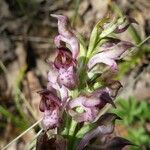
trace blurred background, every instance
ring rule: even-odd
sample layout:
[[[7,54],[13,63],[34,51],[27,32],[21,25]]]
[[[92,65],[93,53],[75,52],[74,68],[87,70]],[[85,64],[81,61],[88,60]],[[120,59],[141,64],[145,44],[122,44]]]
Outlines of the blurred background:
[[[28,128],[35,122],[40,119],[41,115],[38,109],[40,98],[37,92],[46,86],[47,78],[48,64],[45,62],[51,57],[53,57],[53,51],[55,48],[53,41],[54,36],[57,35],[57,21],[50,17],[50,13],[54,13],[66,15],[70,18],[72,27],[86,39],[87,43],[92,29],[96,22],[109,12],[112,14],[119,14],[123,13],[136,19],[139,25],[131,26],[125,33],[119,34],[119,38],[132,42],[137,45],[150,35],[150,0],[56,0],[0,0],[0,149],[18,135]],[[128,139],[140,147],[134,147],[129,149],[134,150],[150,150],[150,40],[142,45],[125,59],[119,63],[120,72],[117,78],[120,79],[124,87],[120,92],[116,102],[118,107],[116,110],[109,110],[118,114],[123,120],[117,122],[115,133]],[[40,127],[37,127],[31,130],[21,138],[12,144],[8,149],[15,150],[32,149],[35,143],[34,139]]]

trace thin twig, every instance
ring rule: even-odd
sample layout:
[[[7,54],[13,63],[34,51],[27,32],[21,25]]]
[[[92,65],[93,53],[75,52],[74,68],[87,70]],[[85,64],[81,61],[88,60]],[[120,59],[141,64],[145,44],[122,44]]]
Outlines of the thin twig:
[[[150,39],[150,36],[146,37],[148,38],[145,38],[142,42],[137,45],[137,47],[140,47],[141,46]]]
[[[42,118],[36,122],[30,127],[18,136],[4,147],[3,146],[2,150],[6,150],[9,146],[15,142],[29,131],[37,125],[42,121]]]
[[[131,49],[130,53],[134,52],[135,50],[139,48],[146,42],[150,39],[150,36],[149,36],[141,42],[137,45],[136,46],[136,47],[132,48],[134,49]]]
[[[33,143],[41,133],[43,130],[42,128],[34,137],[32,140],[32,141],[29,142],[26,147],[28,147],[25,149],[29,150],[28,149],[30,150],[32,148],[33,144]]]

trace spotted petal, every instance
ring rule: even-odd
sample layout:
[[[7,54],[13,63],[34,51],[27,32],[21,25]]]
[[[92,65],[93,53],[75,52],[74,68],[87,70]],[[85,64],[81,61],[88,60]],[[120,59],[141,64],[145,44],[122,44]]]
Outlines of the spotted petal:
[[[45,109],[44,114],[42,122],[42,125],[45,131],[46,130],[47,132],[47,130],[55,128],[59,126],[60,120],[60,118],[59,111],[60,113],[59,109],[55,109],[53,110],[46,110]]]
[[[75,68],[72,66],[70,66],[70,67],[66,69],[64,68],[60,68],[59,70],[58,83],[60,83],[60,85],[63,85],[69,88],[74,88],[77,84],[77,75],[75,71]]]

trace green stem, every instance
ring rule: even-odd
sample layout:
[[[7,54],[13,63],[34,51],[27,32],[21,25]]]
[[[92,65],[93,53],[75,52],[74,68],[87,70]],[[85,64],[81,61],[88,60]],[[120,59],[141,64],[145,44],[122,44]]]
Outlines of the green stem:
[[[75,140],[75,131],[77,126],[77,122],[72,119],[71,126],[69,132],[69,140],[70,138],[69,145],[69,150],[72,150],[73,148],[73,147]]]
[[[64,117],[65,121],[64,119],[65,125],[62,127],[65,128],[61,131],[60,132],[61,135],[66,135],[64,136],[69,135],[70,124],[71,122],[71,117],[66,114],[65,115]],[[61,130],[61,127],[60,128]],[[58,133],[59,133],[59,132],[58,131]]]

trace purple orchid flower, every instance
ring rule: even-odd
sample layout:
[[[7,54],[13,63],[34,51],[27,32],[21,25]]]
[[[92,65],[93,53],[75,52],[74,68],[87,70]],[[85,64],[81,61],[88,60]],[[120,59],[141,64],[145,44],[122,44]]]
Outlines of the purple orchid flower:
[[[71,54],[68,50],[67,48],[59,48],[58,50],[58,54],[56,58],[55,59],[54,63],[50,63],[49,62],[50,68],[48,75],[48,81],[49,81],[48,85],[49,87],[51,86],[56,89],[57,89],[63,85],[68,88],[70,89],[74,88],[77,84],[77,78],[76,67],[76,63],[74,59],[72,58]]]
[[[41,100],[39,107],[40,111],[44,112],[43,120],[42,121],[43,127],[47,132],[47,130],[55,128],[59,126],[60,120],[60,108],[62,108],[62,106],[60,98],[58,98],[56,94],[51,92],[52,91],[46,90],[42,90],[44,91],[40,91],[39,93],[41,96],[42,97]]]
[[[79,97],[75,99],[70,101],[69,104],[69,112],[72,117],[78,122],[93,122],[96,118],[98,114],[100,109],[101,109],[108,103],[110,103],[114,108],[115,106],[115,105],[111,97],[110,98],[109,90],[105,88],[106,89],[99,89],[95,91],[87,96],[79,96]],[[81,107],[84,111],[85,112],[79,113],[77,112],[72,109],[77,107]]]
[[[115,71],[116,69],[117,71],[117,64],[115,60],[116,60],[120,59],[123,54],[130,48],[134,47],[135,46],[131,43],[126,41],[122,41],[115,43],[116,44],[110,46],[110,43],[109,45],[106,49],[106,46],[105,49],[100,52],[96,54],[90,59],[88,63],[88,67],[89,69],[93,68],[96,64],[98,64],[102,63],[107,65],[111,67],[111,69]]]
[[[122,119],[115,114],[109,113],[105,113],[107,114],[102,115],[96,123],[97,124],[96,127],[84,135],[84,136],[80,142],[77,148],[77,150],[81,150],[84,149],[85,146],[89,144],[90,140],[93,140],[91,139],[99,137],[101,139],[110,134],[114,131],[114,126],[116,118],[117,119]]]
[[[54,41],[57,47],[62,47],[61,41],[67,44],[69,44],[73,59],[76,59],[79,53],[79,44],[77,39],[73,32],[69,29],[69,22],[67,17],[62,15],[51,14],[51,16],[58,19],[58,29],[59,35],[55,37],[55,40]]]

